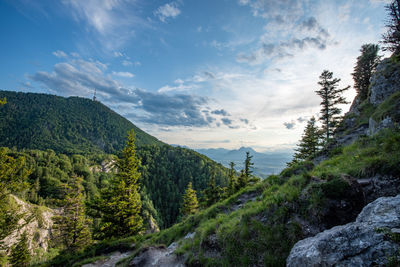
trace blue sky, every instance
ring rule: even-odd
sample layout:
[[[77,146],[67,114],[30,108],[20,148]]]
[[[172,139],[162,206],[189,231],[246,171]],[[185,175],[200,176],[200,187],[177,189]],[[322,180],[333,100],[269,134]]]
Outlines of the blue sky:
[[[0,89],[27,92],[41,92],[67,96],[92,97],[95,87],[99,100],[164,142],[198,148],[217,147],[232,148],[250,146],[260,151],[292,148],[301,136],[306,120],[319,112],[319,100],[315,92],[320,73],[325,69],[333,71],[335,77],[341,78],[341,86],[353,85],[351,74],[362,43],[378,43],[384,30],[385,1],[373,0],[343,1],[321,0],[201,0],[154,1],[146,0],[66,0],[58,1],[2,0],[0,4],[0,28],[2,39],[0,43]],[[350,102],[355,96],[354,88],[345,93]]]

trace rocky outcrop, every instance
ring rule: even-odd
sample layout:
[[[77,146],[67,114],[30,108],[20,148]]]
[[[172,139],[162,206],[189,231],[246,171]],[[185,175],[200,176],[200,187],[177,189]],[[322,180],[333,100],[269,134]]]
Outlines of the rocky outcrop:
[[[177,247],[177,243],[173,242],[168,248],[162,246],[158,247],[150,247],[143,249],[141,253],[137,256],[130,262],[129,266],[148,267],[152,266],[173,267],[183,267],[185,266],[184,262],[184,258],[175,254],[174,253]]]
[[[56,211],[48,208],[37,206],[27,203],[15,196],[11,195],[11,201],[14,201],[18,208],[18,214],[22,214],[22,218],[18,222],[18,228],[3,240],[4,244],[6,248],[10,248],[17,243],[22,233],[26,232],[28,239],[28,247],[31,252],[38,248],[40,248],[47,252],[50,239],[51,239],[51,231],[53,223],[52,218],[55,215]]]
[[[361,179],[358,179],[357,182],[361,185],[364,192],[366,203],[369,203],[381,197],[385,197],[396,196],[400,191],[400,181],[399,177],[388,175],[384,175],[376,174],[375,176]]]
[[[370,103],[376,106],[383,102],[386,98],[390,96],[394,93],[400,90],[400,62],[395,62],[392,58],[388,58],[384,60],[377,66],[376,71],[372,76],[371,79],[370,91],[370,95],[369,99]]]
[[[395,197],[384,197],[378,199],[366,206],[358,216],[355,222],[341,226],[337,226],[320,233],[315,236],[297,242],[291,251],[287,261],[287,266],[294,266],[298,267],[305,266],[363,266],[386,265],[389,256],[396,254],[400,247],[391,237],[398,232],[400,225],[400,194]]]

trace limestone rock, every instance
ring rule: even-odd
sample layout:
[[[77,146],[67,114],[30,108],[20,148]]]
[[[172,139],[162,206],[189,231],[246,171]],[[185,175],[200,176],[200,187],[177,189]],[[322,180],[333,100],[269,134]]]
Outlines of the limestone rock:
[[[385,231],[397,230],[400,226],[400,194],[395,197],[384,197],[378,199],[366,206],[358,216],[356,221],[342,226],[337,226],[316,235],[316,236],[304,239],[296,243],[287,259],[287,266],[362,266],[386,265],[388,256],[392,255],[398,251],[399,245],[389,238],[384,231],[379,231],[379,229],[385,229]]]
[[[370,103],[376,106],[384,101],[388,97],[394,93],[400,90],[400,63],[395,63],[391,58],[387,58],[378,65],[374,74],[371,78],[370,95]]]

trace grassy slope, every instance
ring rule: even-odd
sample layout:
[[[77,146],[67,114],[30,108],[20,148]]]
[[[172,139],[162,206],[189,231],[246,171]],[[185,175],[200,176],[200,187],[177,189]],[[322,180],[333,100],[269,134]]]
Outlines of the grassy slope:
[[[328,199],[342,199],[348,192],[349,184],[341,178],[341,174],[350,174],[356,177],[378,174],[392,174],[399,175],[400,157],[400,128],[392,130],[384,130],[379,134],[373,137],[366,137],[343,149],[334,156],[308,171],[304,166],[309,166],[309,163],[298,165],[284,170],[279,176],[271,176],[267,179],[253,186],[246,188],[229,198],[210,207],[159,233],[142,237],[136,240],[137,253],[142,247],[161,244],[167,245],[180,240],[189,233],[195,232],[195,238],[181,241],[181,245],[176,252],[186,256],[188,265],[217,266],[283,266],[292,246],[299,240],[304,238],[301,226],[296,218],[300,218],[305,221],[317,222]],[[232,208],[241,194],[249,194],[257,191],[258,197],[253,201],[249,202],[239,209],[232,212]],[[99,255],[105,251],[92,246],[86,253],[67,258],[73,262],[79,262],[78,258],[87,260],[87,258]],[[115,248],[122,244],[126,247],[128,243],[134,240],[126,240],[114,241]],[[102,242],[97,247],[106,247]]]

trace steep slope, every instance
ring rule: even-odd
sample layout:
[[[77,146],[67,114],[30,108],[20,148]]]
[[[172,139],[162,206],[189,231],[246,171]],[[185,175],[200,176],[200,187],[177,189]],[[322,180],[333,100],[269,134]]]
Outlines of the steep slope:
[[[136,247],[132,250],[132,254],[123,261],[122,266],[137,266],[136,263],[143,260],[147,262],[169,260],[170,253],[174,253],[179,261],[183,259],[186,266],[284,266],[291,250],[298,241],[312,236],[338,225],[344,225],[354,221],[366,205],[381,197],[392,197],[400,194],[400,132],[398,116],[400,107],[398,100],[400,88],[393,85],[390,79],[383,79],[400,73],[400,64],[391,61],[384,64],[376,75],[384,75],[379,83],[372,86],[371,90],[388,92],[377,104],[369,99],[359,107],[359,112],[347,115],[344,122],[351,119],[354,127],[338,129],[336,141],[314,162],[301,162],[283,170],[279,175],[273,175],[258,183],[242,190],[229,198],[186,218],[181,222],[156,234],[135,240]],[[389,225],[392,229],[371,229],[384,232],[376,237],[381,240],[392,238],[387,247],[381,246],[369,246],[367,255],[386,255],[379,260],[379,264],[400,263],[400,255],[395,251],[399,247],[398,228],[398,218],[393,216],[395,225]],[[336,229],[347,229],[346,226],[330,230],[316,237],[321,252],[328,251],[330,237],[343,237]],[[351,247],[356,253],[362,251],[363,242],[352,242]],[[391,211],[385,208],[377,208],[374,214],[383,215]],[[88,257],[83,254],[73,260],[65,258],[70,263]],[[375,220],[359,215],[364,218],[356,220],[368,223]],[[373,262],[362,262],[363,266],[370,266]],[[316,252],[311,244],[309,253]],[[319,266],[316,261],[307,265]],[[159,255],[165,255],[161,260]],[[357,230],[350,233],[357,234]],[[381,199],[376,203],[385,201]],[[366,236],[361,236],[360,241]]]
[[[7,97],[7,104],[0,108],[0,146],[46,150],[51,149],[57,152],[70,154],[77,153],[99,152],[114,153],[122,149],[125,143],[127,132],[133,128],[137,136],[137,145],[154,144],[162,145],[160,141],[141,130],[129,121],[99,102],[79,97],[73,97],[65,98],[53,95],[4,91],[0,91],[0,98]]]

